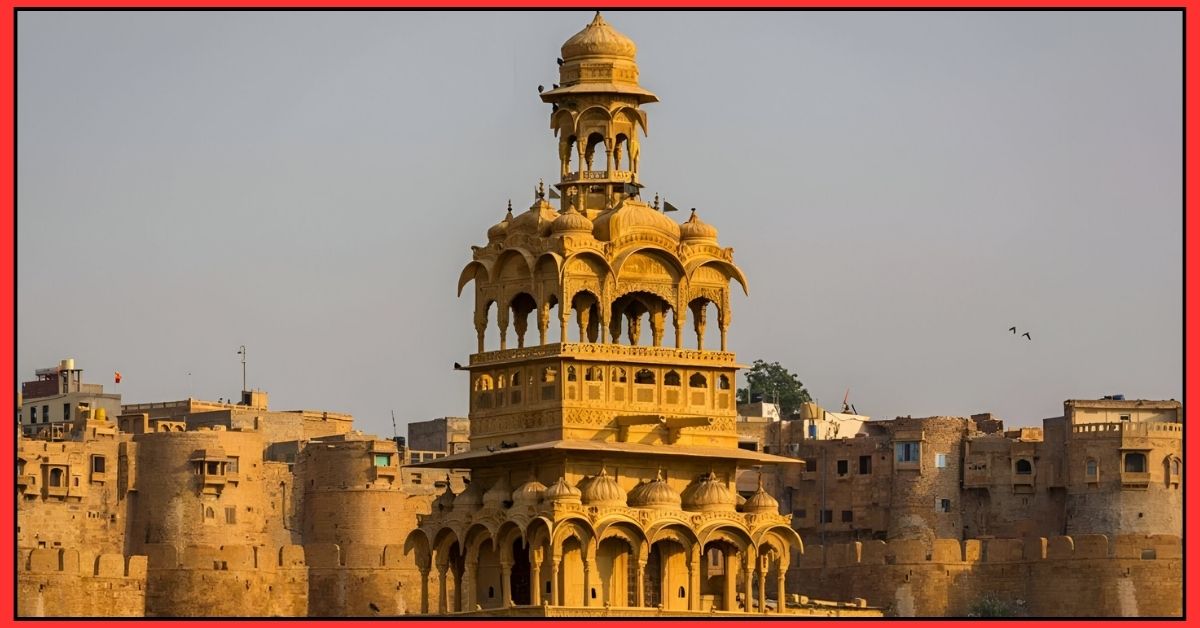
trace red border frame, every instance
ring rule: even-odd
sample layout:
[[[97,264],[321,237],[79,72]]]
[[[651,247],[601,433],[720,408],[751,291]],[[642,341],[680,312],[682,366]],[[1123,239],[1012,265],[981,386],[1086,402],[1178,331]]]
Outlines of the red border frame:
[[[1184,304],[1184,353],[1185,403],[1195,390],[1191,359],[1195,352],[1193,286],[1196,275],[1196,258],[1190,246],[1196,241],[1197,221],[1187,191],[1187,183],[1196,180],[1196,125],[1193,119],[1197,67],[1196,48],[1196,1],[1157,2],[1142,0],[1061,0],[1049,3],[1032,0],[997,0],[985,1],[927,0],[920,2],[901,0],[847,0],[820,2],[797,0],[757,0],[741,5],[709,0],[659,0],[652,2],[617,0],[589,3],[578,0],[427,0],[419,3],[399,0],[358,0],[352,6],[366,8],[566,8],[575,9],[661,7],[700,8],[914,8],[951,8],[972,9],[1005,8],[1184,8],[1184,102],[1194,104],[1184,108]],[[0,143],[7,148],[0,157],[0,194],[6,199],[0,211],[0,240],[10,245],[7,254],[0,255],[0,288],[5,304],[0,310],[4,328],[11,330],[5,341],[13,343],[10,360],[0,361],[0,381],[12,382],[13,388],[3,397],[16,403],[15,342],[15,138],[15,32],[16,8],[243,8],[247,7],[304,8],[344,8],[330,5],[329,0],[259,0],[247,3],[230,0],[130,0],[107,2],[100,0],[3,0],[6,16],[0,20],[0,42],[13,42],[4,48],[0,62],[0,115],[6,122],[0,126]],[[13,570],[0,567],[0,624],[15,623]],[[1200,532],[1200,517],[1186,517],[1184,592],[1189,575],[1193,575],[1197,543],[1187,544],[1191,532]],[[15,467],[11,462],[0,466],[0,480],[11,505],[15,503]],[[392,620],[415,626],[439,626],[475,623],[469,620]],[[0,516],[0,538],[14,539],[14,517]],[[1195,451],[1198,436],[1185,428],[1185,450]],[[14,450],[15,430],[4,431],[3,451]],[[341,623],[349,620],[319,620],[300,618],[285,623]],[[686,626],[687,622],[680,620],[646,620],[662,626]],[[171,625],[194,625],[212,620],[160,620]],[[489,621],[490,626],[517,626],[525,622],[513,620]],[[1190,482],[1185,482],[1185,502],[1197,503]],[[715,623],[732,626],[758,620],[722,620]],[[74,625],[84,620],[50,621],[51,625]],[[1053,623],[1105,623],[1092,620],[1062,620]],[[606,621],[578,620],[571,623],[601,625]],[[1030,625],[1029,620],[990,625]],[[848,620],[818,620],[822,626]],[[1139,241],[1150,246],[1158,237]],[[907,620],[883,621],[887,624]]]

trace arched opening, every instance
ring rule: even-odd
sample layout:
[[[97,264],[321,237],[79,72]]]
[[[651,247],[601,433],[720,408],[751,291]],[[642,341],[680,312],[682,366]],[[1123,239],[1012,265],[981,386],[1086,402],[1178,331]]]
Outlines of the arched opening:
[[[1018,475],[1031,475],[1033,471],[1032,463],[1026,459],[1020,459],[1016,461],[1015,468],[1015,473]]]
[[[559,591],[561,598],[560,605],[569,606],[583,606],[585,597],[584,585],[582,577],[583,571],[583,552],[581,542],[575,537],[570,537],[562,543],[562,556],[559,573]]]
[[[676,370],[670,370],[664,375],[663,382],[664,386],[673,387],[679,387],[681,384],[681,376]]]
[[[694,388],[707,388],[707,379],[702,373],[693,373],[689,378],[689,387]]]
[[[571,309],[574,314],[574,319],[576,330],[574,337],[576,342],[600,342],[601,315],[598,296],[589,291],[584,290],[577,293],[573,296]]]
[[[1144,453],[1134,452],[1125,453],[1124,460],[1124,471],[1127,473],[1145,473],[1147,468],[1146,461],[1146,457]]]
[[[586,171],[605,171],[607,168],[607,152],[603,135],[598,132],[593,132],[588,135],[585,151]]]
[[[499,594],[501,578],[501,568],[498,554],[495,550],[490,540],[485,540],[479,545],[476,569],[476,603],[483,608],[497,608],[502,606],[503,602]]]
[[[481,341],[480,352],[497,349],[499,346],[499,335],[498,326],[496,323],[496,315],[497,307],[495,301],[489,299],[484,305],[482,310],[478,315],[476,322],[476,327],[477,335],[481,335]]]
[[[513,562],[510,577],[510,593],[513,605],[526,605],[531,604],[531,567],[528,550],[524,548],[521,539],[513,540],[512,550]]]
[[[634,549],[624,538],[607,538],[599,543],[596,556],[603,604],[613,606],[636,606],[636,581],[632,581],[629,576],[630,570],[634,562],[632,558]]]
[[[692,325],[691,334],[685,333],[685,347],[700,350],[717,350],[721,348],[721,341],[719,313],[717,305],[707,298],[701,297],[692,300],[688,305]]]
[[[627,157],[628,151],[628,137],[623,133],[618,133],[615,138],[613,152],[613,169],[619,171],[630,171],[629,162]]]
[[[673,321],[672,308],[666,300],[657,295],[644,292],[633,292],[620,297],[613,302],[610,312],[609,325],[612,342],[621,343],[622,329],[627,343],[636,346],[663,346],[669,320]],[[672,337],[669,344],[675,345]]]
[[[1088,458],[1085,463],[1085,477],[1087,481],[1092,482],[1098,481],[1098,461],[1093,458]]]
[[[533,297],[526,293],[518,293],[509,303],[510,315],[510,323],[515,336],[517,348],[524,348],[527,334],[529,322],[529,314],[537,310],[537,304]]]
[[[565,150],[567,154],[566,158],[567,172],[578,172],[580,169],[580,163],[578,157],[578,141],[576,135],[570,135],[567,139]]]
[[[635,373],[634,384],[652,385],[656,382],[654,372],[644,368],[639,370]]]
[[[544,317],[546,328],[545,344],[555,344],[565,341],[561,334],[561,328],[559,322],[559,304],[557,296],[553,295],[548,297],[544,306],[545,312],[539,315]]]
[[[48,486],[53,487],[60,487],[64,486],[63,480],[64,478],[64,471],[59,468],[50,469]]]
[[[736,592],[738,588],[739,548],[726,540],[718,540],[705,543],[701,557],[700,596],[705,597],[711,596],[713,608],[727,610],[732,609],[736,610],[736,606],[732,607],[727,604],[726,595],[733,595],[736,599]]]
[[[687,549],[677,541],[664,539],[653,543],[649,549],[644,581],[644,600],[647,607],[661,606],[667,610],[688,610],[687,588],[688,584]]]

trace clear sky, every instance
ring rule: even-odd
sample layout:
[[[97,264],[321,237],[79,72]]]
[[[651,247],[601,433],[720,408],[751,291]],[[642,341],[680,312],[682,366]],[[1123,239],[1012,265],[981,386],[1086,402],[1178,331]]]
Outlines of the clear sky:
[[[837,408],[847,387],[859,412],[876,417],[994,412],[1014,426],[1061,414],[1062,400],[1122,393],[1132,398],[1182,398],[1182,18],[1179,12],[607,12],[605,19],[637,42],[641,82],[663,100],[648,107],[650,135],[642,141],[641,181],[683,208],[697,207],[749,276],[751,297],[735,296],[730,345],[744,364],[758,358],[784,363],[826,407]],[[517,210],[529,206],[537,179],[557,176],[556,142],[535,88],[557,82],[558,47],[591,19],[591,12],[487,12],[21,12],[18,17],[17,365],[19,378],[73,356],[88,380],[107,384],[119,369],[124,402],[236,396],[242,381],[238,345],[248,345],[248,384],[270,392],[273,408],[349,411],[363,430],[390,436],[390,410],[401,423],[467,412],[467,376],[450,369],[475,349],[471,297],[455,298],[457,275],[511,197]]]

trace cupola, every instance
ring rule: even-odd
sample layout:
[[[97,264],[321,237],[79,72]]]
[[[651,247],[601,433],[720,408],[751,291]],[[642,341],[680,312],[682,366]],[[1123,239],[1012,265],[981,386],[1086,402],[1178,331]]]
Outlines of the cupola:
[[[621,506],[626,506],[626,494],[614,477],[608,475],[605,467],[601,469],[600,474],[591,478],[582,492],[582,502],[586,505],[602,507]]]
[[[655,509],[673,509],[677,510],[681,508],[681,497],[679,493],[672,489],[663,477],[660,469],[657,473],[656,478],[650,481],[639,484],[629,494],[629,505],[633,507]]]
[[[685,510],[705,512],[712,511],[727,511],[732,512],[736,510],[737,496],[711,471],[710,473],[701,476],[684,490],[682,494],[682,505]]]
[[[543,496],[545,501],[549,502],[564,503],[581,503],[581,491],[575,487],[566,482],[565,478],[561,477],[553,484],[547,488]]]

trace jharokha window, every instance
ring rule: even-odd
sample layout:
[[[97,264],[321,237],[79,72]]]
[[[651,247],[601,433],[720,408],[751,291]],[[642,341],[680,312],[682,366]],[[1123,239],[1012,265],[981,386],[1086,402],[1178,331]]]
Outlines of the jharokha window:
[[[1030,461],[1025,459],[1021,459],[1016,462],[1015,469],[1015,473],[1019,475],[1030,475],[1034,472]]]
[[[655,376],[653,372],[648,369],[641,369],[635,373],[634,384],[655,384]]]
[[[681,378],[679,373],[673,370],[671,370],[664,375],[664,385],[666,386],[677,387],[681,385]]]
[[[568,366],[566,371],[567,375],[566,379],[569,382],[573,382],[577,380],[576,374],[576,370],[574,366]]]
[[[603,368],[598,366],[591,366],[586,369],[584,377],[585,381],[603,381]]]
[[[730,390],[730,382],[729,378],[725,375],[720,375],[718,379],[718,388],[721,390]]]
[[[1088,481],[1095,481],[1098,477],[1098,461],[1092,458],[1088,458],[1085,464],[1085,476]]]
[[[621,367],[614,367],[613,370],[612,381],[620,383],[627,383],[627,377],[626,370]]]
[[[1128,473],[1146,473],[1146,457],[1144,453],[1126,453],[1124,459],[1124,471]]]
[[[690,376],[689,381],[689,387],[696,388],[703,388],[707,387],[707,381],[704,375],[700,373],[695,373]]]

